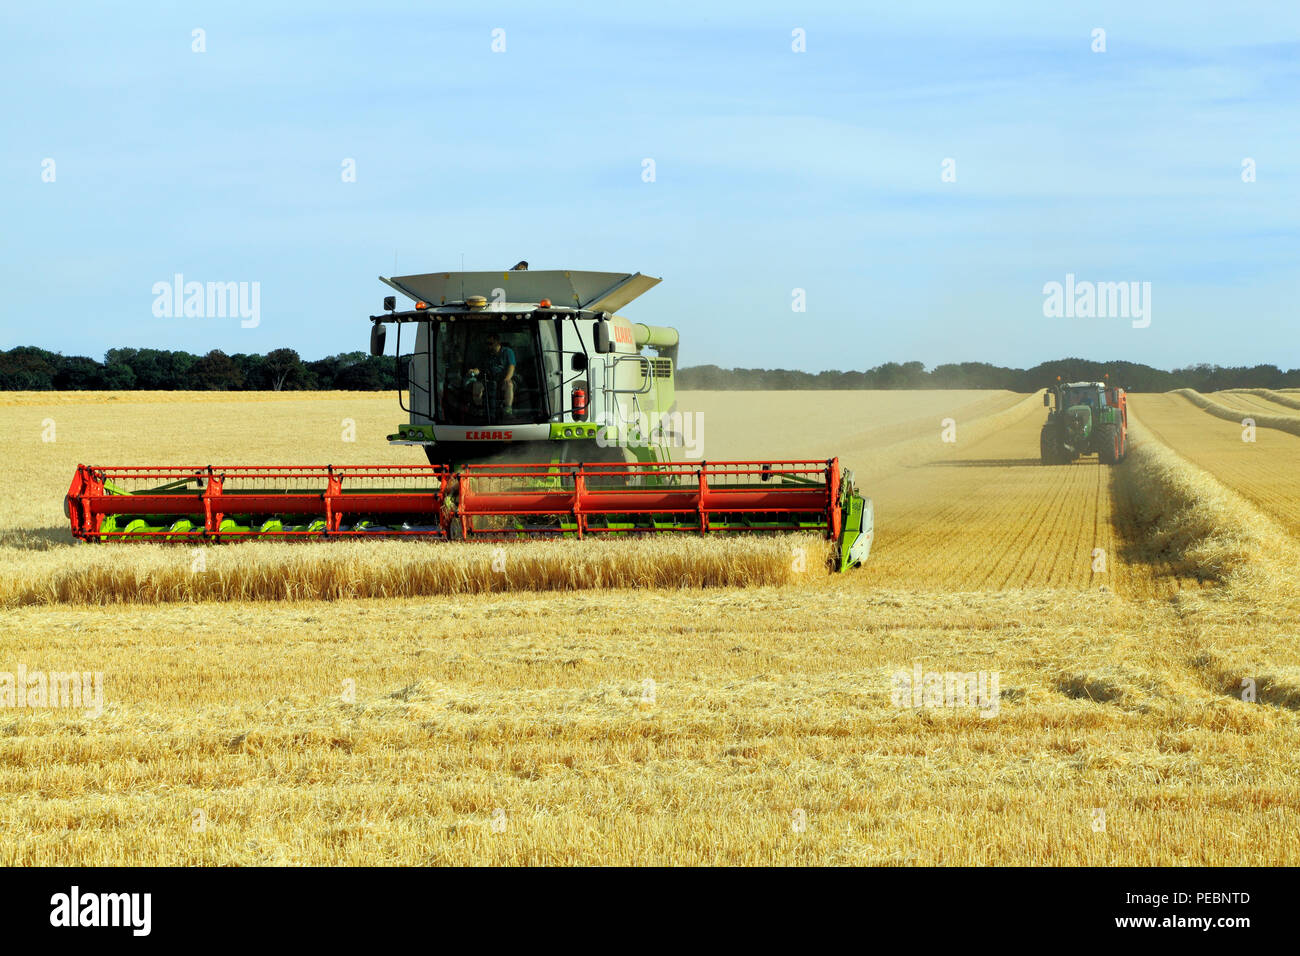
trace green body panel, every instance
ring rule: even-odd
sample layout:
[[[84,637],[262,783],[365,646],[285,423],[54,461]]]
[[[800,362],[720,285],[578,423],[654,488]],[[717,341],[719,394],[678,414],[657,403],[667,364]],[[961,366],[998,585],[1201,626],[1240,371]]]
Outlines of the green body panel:
[[[433,431],[433,426],[429,424],[404,423],[398,426],[398,430],[393,434],[388,435],[386,440],[390,442],[434,442]]]
[[[1086,440],[1092,435],[1092,411],[1090,407],[1085,405],[1076,405],[1067,409],[1065,413],[1067,428],[1071,438]]]
[[[594,424],[572,423],[551,423],[550,428],[550,440],[555,441],[596,438],[601,432],[602,426]]]
[[[863,498],[857,495],[850,495],[847,504],[847,508],[844,514],[845,528],[838,543],[839,551],[838,568],[845,571],[853,565],[849,555],[862,532],[858,530],[861,522],[865,503]]]

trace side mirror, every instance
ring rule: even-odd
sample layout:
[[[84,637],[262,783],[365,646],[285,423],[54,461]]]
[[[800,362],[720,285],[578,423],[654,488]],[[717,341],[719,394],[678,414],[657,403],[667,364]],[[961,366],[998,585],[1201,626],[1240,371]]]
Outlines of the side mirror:
[[[611,325],[608,319],[601,319],[594,323],[594,331],[595,351],[599,354],[607,354],[613,351],[613,347]]]
[[[376,322],[372,324],[370,340],[370,354],[373,356],[381,356],[384,352],[386,337],[386,328],[384,324]]]
[[[395,310],[396,302],[395,296],[386,296],[383,300],[383,309],[390,312]]]
[[[571,360],[571,368],[575,371],[585,371],[588,367],[587,355],[580,353],[573,353]]]
[[[1051,403],[1051,395],[1050,391],[1045,391],[1043,398],[1043,405],[1046,407],[1050,407]]]

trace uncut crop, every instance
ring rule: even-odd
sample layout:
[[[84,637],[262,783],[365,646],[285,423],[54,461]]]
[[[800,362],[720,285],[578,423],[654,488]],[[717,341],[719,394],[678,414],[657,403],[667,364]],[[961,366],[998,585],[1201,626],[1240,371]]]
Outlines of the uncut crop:
[[[405,541],[369,542],[234,543],[200,549],[167,544],[112,544],[39,551],[8,563],[0,573],[0,607],[33,604],[141,604],[182,601],[335,600],[534,590],[743,587],[790,583],[810,569],[824,573],[832,555],[829,543],[815,536],[707,538],[683,535],[669,538],[599,541],[538,541],[504,544]]]

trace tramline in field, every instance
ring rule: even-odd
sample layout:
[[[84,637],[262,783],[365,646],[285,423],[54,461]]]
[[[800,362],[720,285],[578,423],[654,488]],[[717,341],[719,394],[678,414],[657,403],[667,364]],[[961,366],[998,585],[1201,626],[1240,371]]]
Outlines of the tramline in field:
[[[414,309],[398,312],[394,295],[385,298],[385,313],[372,317],[371,352],[384,354],[387,324],[396,326],[400,405],[410,417],[389,438],[390,443],[423,447],[428,466],[303,466],[78,467],[65,503],[74,536],[86,541],[352,537],[377,536],[499,540],[610,535],[817,532],[836,543],[834,565],[845,570],[867,560],[874,530],[873,508],[837,460],[674,461],[687,427],[677,409],[674,386],[679,335],[674,328],[633,323],[614,313],[661,280],[638,274],[528,270],[524,262],[507,272],[440,273],[380,279],[415,302]],[[412,352],[401,352],[402,327],[414,328]]]

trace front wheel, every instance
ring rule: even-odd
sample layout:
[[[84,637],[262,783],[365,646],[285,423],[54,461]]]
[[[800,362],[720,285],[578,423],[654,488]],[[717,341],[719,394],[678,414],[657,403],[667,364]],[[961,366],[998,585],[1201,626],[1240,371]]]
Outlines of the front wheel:
[[[1040,435],[1040,453],[1042,465],[1061,464],[1064,457],[1053,433],[1053,429],[1044,426]]]
[[[1118,463],[1122,452],[1120,431],[1114,424],[1103,424],[1097,439],[1100,462],[1104,464],[1113,465]]]

